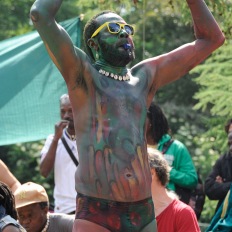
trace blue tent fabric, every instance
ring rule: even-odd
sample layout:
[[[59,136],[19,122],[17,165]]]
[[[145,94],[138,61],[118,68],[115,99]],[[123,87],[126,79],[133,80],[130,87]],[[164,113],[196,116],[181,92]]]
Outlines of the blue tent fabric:
[[[54,125],[60,117],[59,112],[59,99],[62,94],[67,92],[66,85],[60,73],[51,60],[37,31],[33,31],[24,35],[14,37],[0,42],[0,130],[0,145],[7,145],[17,143],[35,141],[45,139],[49,133],[53,133],[54,129]],[[74,44],[80,48],[81,39],[80,24],[81,22],[79,18],[73,18],[60,23],[66,30],[69,34]]]

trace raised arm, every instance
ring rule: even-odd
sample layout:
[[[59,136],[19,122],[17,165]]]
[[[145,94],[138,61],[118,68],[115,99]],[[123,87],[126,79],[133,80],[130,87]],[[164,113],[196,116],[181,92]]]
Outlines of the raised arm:
[[[2,160],[0,160],[0,170],[1,172],[0,177],[0,181],[1,181],[8,185],[9,187],[12,191],[13,193],[21,184],[17,179],[11,172]]]
[[[73,68],[70,67],[78,67],[77,61],[79,60],[79,55],[83,52],[77,49],[73,44],[69,36],[65,30],[55,21],[55,16],[61,5],[62,0],[36,0],[32,7],[30,12],[31,18],[35,27],[39,33],[46,47],[51,58],[55,64],[58,68],[65,79],[67,81],[70,76],[72,76],[71,69],[73,73]]]
[[[191,12],[194,25],[194,30],[196,39],[194,42],[186,44],[166,54],[162,55],[158,57],[149,59],[142,62],[151,74],[154,79],[155,90],[179,78],[184,75],[210,55],[210,54],[224,43],[225,38],[216,21],[203,0],[186,0]]]

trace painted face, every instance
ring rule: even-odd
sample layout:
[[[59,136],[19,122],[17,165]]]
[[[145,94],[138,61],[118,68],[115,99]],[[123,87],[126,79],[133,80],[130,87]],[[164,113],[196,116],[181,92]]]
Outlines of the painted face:
[[[69,126],[72,130],[74,128],[73,115],[72,107],[70,102],[69,97],[64,97],[66,98],[61,98],[60,103],[60,111],[61,119],[69,121],[68,128]]]
[[[114,66],[123,67],[125,66],[135,58],[134,48],[134,44],[132,38],[132,36],[127,33],[127,29],[126,28],[122,26],[119,32],[113,34],[109,31],[107,27],[105,27],[98,33],[97,37],[99,45],[99,51],[100,59],[101,59]],[[125,24],[125,22],[121,17],[116,14],[112,13],[108,13],[98,17],[97,19],[99,23],[99,26],[104,24],[106,22],[115,22],[123,24]]]
[[[20,224],[25,228],[27,232],[39,232],[43,229],[46,224],[47,218],[47,214],[48,210],[46,206],[44,209],[41,209],[41,206],[37,203],[22,207],[17,209]]]

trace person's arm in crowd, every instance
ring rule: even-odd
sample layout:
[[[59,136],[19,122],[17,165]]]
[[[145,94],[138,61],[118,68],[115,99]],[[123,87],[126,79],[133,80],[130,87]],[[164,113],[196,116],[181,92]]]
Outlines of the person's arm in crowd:
[[[63,129],[67,126],[67,122],[62,120],[56,124],[55,127],[55,132],[54,136],[51,141],[48,138],[46,142],[45,141],[45,149],[42,150],[40,166],[40,172],[42,176],[47,177],[50,173],[52,170],[54,166],[57,148],[60,137],[61,138],[63,131]],[[48,148],[47,150],[46,148],[47,146]],[[45,152],[42,151],[45,150]]]
[[[0,177],[0,181],[1,181],[8,185],[9,187],[12,191],[14,194],[14,192],[21,184],[17,179],[11,172],[9,169],[1,159],[0,161],[0,173],[1,173]]]
[[[222,161],[223,161],[222,157],[220,157],[216,162],[212,170],[208,176],[205,181],[205,192],[209,199],[214,200],[219,200],[224,199],[230,188],[231,182],[232,181],[226,182],[225,183],[222,179],[221,175],[221,170],[223,167],[224,166]]]
[[[3,232],[21,232],[21,230],[15,226],[11,225],[9,225],[5,227],[2,231]]]

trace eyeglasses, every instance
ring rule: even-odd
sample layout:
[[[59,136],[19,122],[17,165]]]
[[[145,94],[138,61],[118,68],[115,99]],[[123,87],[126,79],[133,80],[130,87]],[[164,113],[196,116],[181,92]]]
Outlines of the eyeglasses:
[[[128,24],[117,23],[113,22],[105,22],[105,23],[101,25],[101,26],[97,28],[95,32],[92,34],[91,38],[95,37],[106,25],[108,29],[108,30],[111,34],[115,34],[119,33],[121,29],[124,29],[127,33],[129,35],[134,35],[134,27]]]

